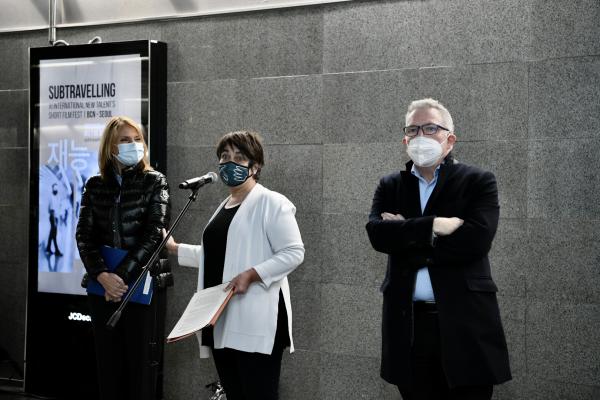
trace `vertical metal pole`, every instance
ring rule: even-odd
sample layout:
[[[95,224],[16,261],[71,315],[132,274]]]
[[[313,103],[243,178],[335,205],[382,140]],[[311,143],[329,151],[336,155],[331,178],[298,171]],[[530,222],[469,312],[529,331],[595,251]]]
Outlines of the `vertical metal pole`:
[[[49,41],[50,45],[54,45],[56,41],[56,0],[49,0]]]

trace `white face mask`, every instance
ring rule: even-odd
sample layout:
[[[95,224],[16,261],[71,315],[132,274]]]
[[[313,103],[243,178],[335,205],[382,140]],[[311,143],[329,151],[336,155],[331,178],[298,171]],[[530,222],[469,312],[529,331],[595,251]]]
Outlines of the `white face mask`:
[[[407,147],[407,153],[416,166],[423,167],[429,167],[435,165],[437,161],[441,158],[443,150],[442,145],[448,138],[448,137],[441,143],[431,138],[423,136],[417,136],[410,140]]]

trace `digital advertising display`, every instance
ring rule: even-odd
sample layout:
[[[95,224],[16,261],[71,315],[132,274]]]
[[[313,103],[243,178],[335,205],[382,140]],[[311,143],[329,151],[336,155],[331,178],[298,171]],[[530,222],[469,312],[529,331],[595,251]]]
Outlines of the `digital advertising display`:
[[[98,391],[95,376],[96,361],[93,343],[93,333],[86,290],[80,285],[86,270],[80,259],[75,237],[85,183],[90,177],[99,173],[98,156],[101,137],[107,123],[113,116],[128,116],[141,125],[146,135],[151,167],[166,174],[166,43],[149,40],[136,41],[30,48],[29,117],[29,232],[27,314],[25,357],[25,391],[38,395],[69,399],[97,399]]]
[[[141,123],[141,58],[139,54],[126,55],[49,60],[41,60],[39,66],[40,87],[39,100],[39,177],[38,250],[38,291],[71,294],[84,294],[85,290],[80,285],[85,270],[80,260],[75,240],[75,232],[84,185],[89,177],[98,174],[98,153],[100,139],[105,125],[112,116],[125,115]]]

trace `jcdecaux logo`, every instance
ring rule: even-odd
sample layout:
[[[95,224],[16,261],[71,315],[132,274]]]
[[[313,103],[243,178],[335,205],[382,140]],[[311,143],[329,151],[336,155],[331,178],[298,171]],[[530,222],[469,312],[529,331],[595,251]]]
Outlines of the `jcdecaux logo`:
[[[91,322],[91,317],[88,315],[83,314],[76,312],[71,312],[69,316],[68,315],[68,320],[75,321]]]

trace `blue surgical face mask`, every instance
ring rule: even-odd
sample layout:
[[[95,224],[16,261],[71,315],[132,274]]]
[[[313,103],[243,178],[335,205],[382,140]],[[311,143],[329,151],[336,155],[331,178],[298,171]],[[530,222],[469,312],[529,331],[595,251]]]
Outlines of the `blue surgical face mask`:
[[[219,164],[219,173],[222,180],[227,186],[234,187],[240,185],[246,181],[250,175],[249,172],[249,167],[244,166],[231,161]]]
[[[143,143],[139,142],[133,142],[127,143],[118,144],[119,154],[116,155],[116,158],[124,165],[129,167],[135,165],[141,161],[144,156],[144,148]]]

